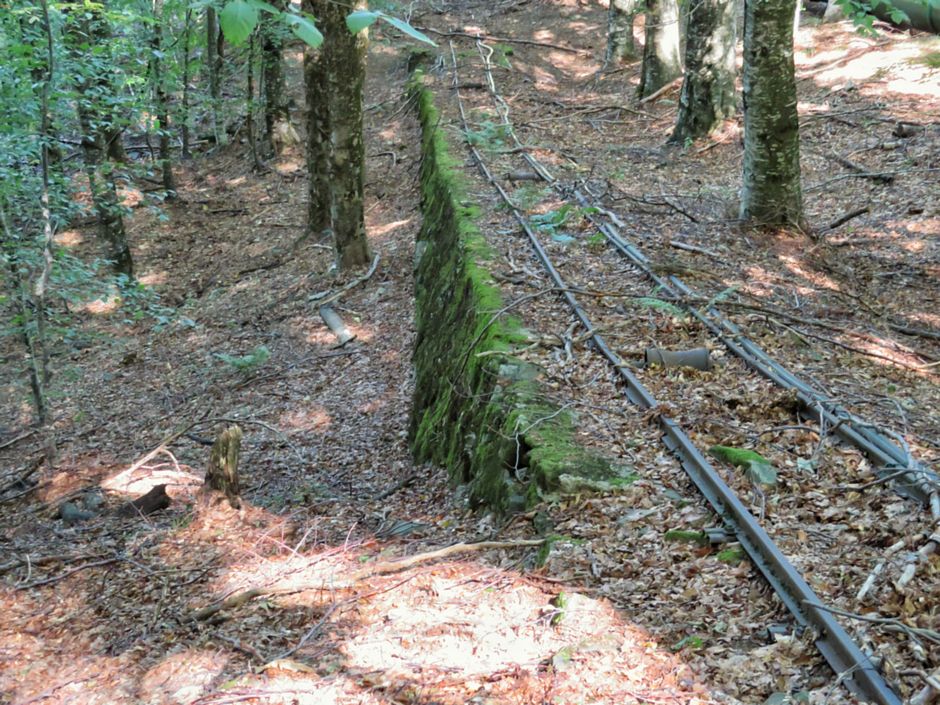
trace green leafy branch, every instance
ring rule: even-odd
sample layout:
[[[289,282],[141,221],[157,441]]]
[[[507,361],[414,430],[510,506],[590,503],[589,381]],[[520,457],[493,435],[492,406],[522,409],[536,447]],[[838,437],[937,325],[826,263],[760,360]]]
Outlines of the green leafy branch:
[[[219,22],[226,39],[236,46],[247,40],[258,24],[261,12],[268,13],[278,18],[300,39],[313,48],[319,47],[324,41],[324,36],[316,25],[316,18],[309,14],[280,10],[264,0],[227,0],[219,15]],[[381,20],[412,38],[433,46],[438,46],[431,39],[405,21],[379,11],[359,10],[349,14],[345,21],[350,32],[357,34],[376,22]],[[195,6],[210,4],[204,1],[195,4]]]

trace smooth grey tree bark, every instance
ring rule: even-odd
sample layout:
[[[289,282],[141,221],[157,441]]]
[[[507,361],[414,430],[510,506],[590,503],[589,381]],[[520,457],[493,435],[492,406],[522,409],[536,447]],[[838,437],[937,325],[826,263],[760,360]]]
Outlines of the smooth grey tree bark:
[[[646,17],[645,40],[640,82],[638,93],[641,98],[652,94],[682,74],[682,64],[680,48],[679,14],[677,0],[646,0]]]
[[[743,93],[745,138],[742,194],[740,215],[743,220],[759,224],[803,226],[798,112],[793,52],[793,21],[795,0],[745,0]]]
[[[680,144],[707,135],[725,119],[735,114],[735,57],[736,39],[735,0],[688,0],[685,60],[686,68],[680,96],[677,120],[670,142]]]
[[[609,64],[624,60],[632,59],[638,56],[633,31],[635,17],[640,8],[640,0],[610,0],[608,14],[608,38],[605,63]]]

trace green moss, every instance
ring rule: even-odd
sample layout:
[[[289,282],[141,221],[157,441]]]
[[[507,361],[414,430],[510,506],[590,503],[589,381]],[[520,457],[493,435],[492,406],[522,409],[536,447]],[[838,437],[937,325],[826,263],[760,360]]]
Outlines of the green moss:
[[[531,335],[505,309],[504,299],[490,272],[494,265],[494,254],[474,222],[481,210],[467,200],[456,160],[452,159],[431,93],[422,86],[422,76],[417,72],[412,83],[422,127],[422,160],[420,176],[423,222],[418,238],[415,279],[417,340],[414,353],[415,385],[410,432],[412,451],[419,462],[431,461],[446,467],[453,481],[468,484],[471,504],[488,506],[502,512],[524,508],[559,488],[563,475],[610,482],[611,488],[628,476],[608,460],[582,449],[574,442],[575,414],[545,400],[540,369],[510,354],[516,345],[530,343]]]

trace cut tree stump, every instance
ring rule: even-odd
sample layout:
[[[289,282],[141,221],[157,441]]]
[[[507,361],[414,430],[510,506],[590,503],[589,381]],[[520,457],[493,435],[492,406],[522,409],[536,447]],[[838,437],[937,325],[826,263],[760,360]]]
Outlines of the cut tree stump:
[[[240,508],[240,490],[238,476],[238,467],[242,432],[239,426],[233,425],[220,433],[213,445],[211,452],[209,466],[206,474],[205,483],[206,488],[224,493],[230,504],[234,508]]]

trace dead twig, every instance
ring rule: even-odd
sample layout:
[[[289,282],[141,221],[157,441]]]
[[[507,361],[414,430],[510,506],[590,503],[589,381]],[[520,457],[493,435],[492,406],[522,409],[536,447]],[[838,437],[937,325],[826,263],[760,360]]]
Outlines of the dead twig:
[[[478,41],[487,41],[534,46],[556,49],[570,53],[575,53],[585,55],[591,55],[590,51],[567,46],[554,43],[494,36],[482,33],[474,34],[466,32],[452,31],[445,32],[429,27],[420,27],[416,26],[415,28],[423,32],[434,34],[443,37],[461,37],[471,39]]]
[[[485,541],[473,543],[459,543],[436,550],[419,554],[394,561],[379,562],[361,570],[351,573],[342,584],[331,585],[332,588],[348,587],[360,581],[377,576],[400,572],[421,563],[449,557],[453,555],[484,550],[493,550],[540,546],[544,544],[544,539],[499,542],[501,541]],[[253,587],[199,609],[192,613],[191,618],[197,621],[204,621],[222,611],[239,607],[258,597],[298,593],[305,590],[323,587],[319,584],[294,586],[289,588],[267,587]]]
[[[892,631],[901,632],[915,638],[922,638],[940,645],[940,632],[928,629],[910,626],[897,619],[858,614],[808,600],[804,600],[804,604],[847,618],[884,626]]]
[[[316,293],[310,296],[308,300],[316,302],[322,307],[339,299],[343,294],[370,279],[376,271],[380,258],[377,253],[366,273],[358,277],[337,290],[330,290]]]
[[[20,441],[30,437],[36,433],[36,429],[31,429],[0,444],[0,450],[4,449],[13,445]]]
[[[124,560],[123,558],[115,556],[110,558],[85,564],[69,570],[59,575],[30,583],[16,586],[16,591],[25,590],[59,582],[77,573],[90,568],[99,567],[112,564]]]

